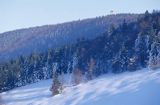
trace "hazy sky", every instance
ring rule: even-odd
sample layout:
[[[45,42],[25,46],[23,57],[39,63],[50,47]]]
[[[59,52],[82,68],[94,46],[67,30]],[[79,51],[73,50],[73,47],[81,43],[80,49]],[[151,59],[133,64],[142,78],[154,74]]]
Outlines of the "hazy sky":
[[[49,24],[53,24],[60,23],[68,21],[80,19],[93,17],[110,14],[111,9],[112,10],[116,13],[142,13],[146,10],[152,11],[153,9],[160,10],[160,0],[0,0],[0,33],[3,32],[16,29],[28,27],[44,25]]]

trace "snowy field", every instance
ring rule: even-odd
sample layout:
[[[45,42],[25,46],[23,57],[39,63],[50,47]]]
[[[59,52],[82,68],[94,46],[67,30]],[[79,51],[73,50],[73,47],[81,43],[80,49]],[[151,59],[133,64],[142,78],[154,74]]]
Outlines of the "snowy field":
[[[132,72],[126,72],[121,74],[113,75],[104,75],[94,80],[90,81],[86,83],[83,83],[77,86],[70,87],[66,87],[61,94],[51,97],[51,92],[49,90],[52,82],[51,80],[47,80],[36,83],[15,89],[1,94],[3,104],[1,105],[160,105],[160,70],[153,71],[145,69],[140,71]]]

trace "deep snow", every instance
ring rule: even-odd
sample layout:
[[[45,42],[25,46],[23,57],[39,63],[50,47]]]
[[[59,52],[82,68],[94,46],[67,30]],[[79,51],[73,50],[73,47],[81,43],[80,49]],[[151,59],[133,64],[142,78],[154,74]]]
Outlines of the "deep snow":
[[[160,105],[160,70],[153,71],[148,69],[144,69],[139,71],[133,72],[127,72],[120,74],[112,74],[104,75],[98,78],[93,80],[86,83],[82,83],[77,86],[66,87],[61,94],[55,96],[51,96],[51,91],[50,93],[49,89],[51,85],[51,80],[46,80],[36,83],[22,87],[11,90],[12,91],[5,92],[1,94],[2,98],[2,101],[4,105]]]

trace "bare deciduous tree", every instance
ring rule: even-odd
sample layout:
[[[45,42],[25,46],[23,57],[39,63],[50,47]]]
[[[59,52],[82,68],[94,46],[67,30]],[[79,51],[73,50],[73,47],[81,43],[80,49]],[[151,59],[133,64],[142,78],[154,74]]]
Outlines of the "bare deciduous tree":
[[[76,85],[80,83],[82,80],[82,73],[80,69],[76,68],[73,72],[73,76],[74,82]]]
[[[95,61],[93,58],[91,58],[88,64],[89,69],[88,72],[88,79],[91,80],[93,79],[93,71],[95,67],[96,62]]]

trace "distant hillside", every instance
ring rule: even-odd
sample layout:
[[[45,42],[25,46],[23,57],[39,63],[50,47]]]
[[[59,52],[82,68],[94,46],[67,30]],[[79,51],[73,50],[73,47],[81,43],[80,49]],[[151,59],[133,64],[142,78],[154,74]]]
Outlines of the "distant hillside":
[[[89,19],[81,20],[54,25],[48,25],[37,27],[30,28],[26,29],[21,29],[13,31],[2,33],[0,35],[0,61],[6,60],[12,58],[14,58],[20,55],[27,55],[33,52],[39,52],[48,50],[50,48],[57,47],[63,45],[72,43],[76,42],[77,39],[83,38],[92,39],[105,32],[111,24],[115,25],[116,26],[122,23],[124,19],[129,23],[130,22],[136,21],[138,16],[140,15],[134,14],[119,14],[117,15],[111,15],[93,18]]]

